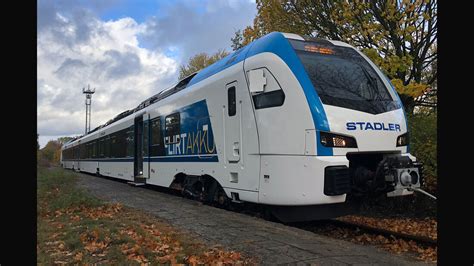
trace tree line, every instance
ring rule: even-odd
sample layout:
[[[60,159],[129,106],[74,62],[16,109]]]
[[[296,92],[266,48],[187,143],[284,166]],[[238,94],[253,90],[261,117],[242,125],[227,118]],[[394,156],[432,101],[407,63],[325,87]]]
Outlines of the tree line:
[[[38,165],[44,166],[59,165],[61,157],[61,149],[62,145],[63,145],[72,139],[74,138],[72,137],[61,137],[55,140],[50,140],[44,147],[40,149],[39,140],[38,142],[39,134],[37,134],[37,161]]]

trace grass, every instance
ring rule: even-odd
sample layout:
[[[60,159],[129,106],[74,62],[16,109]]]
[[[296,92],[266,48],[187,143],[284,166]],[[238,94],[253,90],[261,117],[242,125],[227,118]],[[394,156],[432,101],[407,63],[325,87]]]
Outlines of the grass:
[[[244,258],[238,253],[210,247],[203,244],[194,236],[178,231],[171,226],[146,213],[117,204],[111,204],[97,199],[75,185],[78,175],[73,172],[64,170],[60,168],[47,168],[39,166],[37,174],[38,189],[37,214],[37,261],[39,265],[62,264],[122,264],[129,265],[146,263],[155,264],[174,264],[178,263],[193,264],[213,264],[220,263],[243,264],[253,263],[252,259]]]

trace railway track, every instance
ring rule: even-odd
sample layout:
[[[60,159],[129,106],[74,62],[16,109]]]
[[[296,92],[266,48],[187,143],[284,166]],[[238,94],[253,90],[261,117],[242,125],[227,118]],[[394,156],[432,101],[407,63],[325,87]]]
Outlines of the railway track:
[[[423,236],[417,235],[408,234],[390,230],[369,226],[364,224],[356,223],[340,220],[336,218],[336,219],[325,220],[309,222],[305,222],[288,224],[289,226],[293,226],[301,229],[315,233],[327,233],[334,229],[334,227],[339,228],[344,228],[356,231],[358,235],[364,234],[364,233],[375,236],[380,235],[385,237],[389,239],[402,239],[406,241],[413,241],[423,246],[432,246],[432,247],[437,245],[437,240],[432,238]]]
[[[417,235],[408,234],[404,233],[380,228],[369,226],[364,224],[356,223],[345,221],[335,218],[336,219],[323,220],[310,222],[288,223],[283,223],[289,226],[295,227],[315,233],[319,230],[326,228],[330,225],[341,228],[346,228],[360,232],[369,234],[374,235],[380,235],[390,239],[396,238],[401,239],[408,241],[414,241],[419,244],[423,246],[437,246],[437,240],[429,237]],[[263,211],[257,207],[258,208],[250,208],[251,210],[247,208],[240,208],[237,210],[231,210],[233,211],[241,213],[252,216],[256,216],[266,220],[270,220],[274,222],[280,222],[268,217],[268,214]]]
[[[355,230],[360,233],[365,233],[373,235],[380,235],[390,239],[402,239],[406,241],[413,241],[423,246],[437,246],[437,240],[429,237],[409,234],[375,227],[370,226],[363,224],[345,221],[335,218],[336,219],[323,220],[310,222],[290,223],[283,223],[289,226],[295,227],[315,233],[319,230],[324,230],[330,225],[340,228],[345,228]],[[256,216],[263,219],[281,223],[269,217],[265,211],[255,206],[248,208],[242,207],[235,209],[231,209],[231,211],[237,212],[252,216]]]
[[[286,225],[299,228],[308,231],[315,233],[322,230],[332,230],[327,228],[329,224],[334,226],[334,227],[351,229],[352,230],[356,230],[360,233],[365,233],[373,235],[380,235],[390,239],[396,238],[397,239],[402,239],[408,241],[413,241],[423,246],[437,246],[437,240],[432,238],[418,235],[414,235],[370,226],[362,224],[356,223],[341,220],[337,219],[324,220],[311,222],[289,223],[285,223]],[[245,208],[237,210],[231,210],[233,211],[241,213],[252,216],[256,216],[266,220],[270,220],[276,222],[280,222],[268,217],[268,215],[261,210],[255,209],[249,210]]]
[[[378,228],[373,227],[361,224],[344,221],[336,219],[333,219],[328,222],[336,226],[349,228],[354,229],[358,229],[371,234],[375,234],[384,236],[389,238],[394,237],[402,239],[409,241],[414,241],[421,244],[432,246],[437,244],[437,240],[432,238],[427,237],[418,235],[412,235],[404,233],[389,230]]]

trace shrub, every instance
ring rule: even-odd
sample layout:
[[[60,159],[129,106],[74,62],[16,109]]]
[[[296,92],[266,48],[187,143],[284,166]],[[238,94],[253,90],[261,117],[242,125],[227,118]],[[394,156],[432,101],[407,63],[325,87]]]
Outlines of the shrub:
[[[55,165],[55,166],[59,165],[60,161],[61,149],[62,144],[58,141],[52,140],[47,143],[45,147],[37,151],[37,164],[40,166],[46,167],[50,167],[51,165]]]
[[[410,153],[414,155],[420,161],[424,164],[424,174],[426,186],[426,189],[432,192],[436,192],[437,178],[437,114],[435,113],[428,114],[424,113],[420,113],[408,116],[410,141]]]

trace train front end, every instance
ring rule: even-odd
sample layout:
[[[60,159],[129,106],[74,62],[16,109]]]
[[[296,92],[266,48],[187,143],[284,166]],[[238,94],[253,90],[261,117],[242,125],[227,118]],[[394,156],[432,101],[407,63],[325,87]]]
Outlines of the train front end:
[[[390,82],[370,59],[346,43],[335,41],[314,40],[289,40],[302,64],[321,102],[325,115],[319,115],[318,119],[325,120],[326,127],[321,130],[317,130],[317,154],[323,156],[345,156],[350,165],[332,166],[325,169],[324,194],[329,195],[349,194],[354,197],[372,195],[376,196],[386,192],[388,196],[398,196],[412,194],[411,189],[421,187],[421,165],[415,162],[415,158],[409,154],[409,143],[407,121],[399,96]]]
[[[312,38],[308,39],[294,34],[284,34],[290,51],[280,52],[279,56],[284,60],[304,94],[304,101],[308,107],[312,124],[303,128],[294,129],[294,134],[289,136],[287,141],[297,143],[297,138],[304,138],[304,156],[295,156],[286,160],[267,159],[263,156],[262,164],[261,203],[275,204],[274,214],[283,221],[322,219],[343,215],[352,210],[351,203],[357,203],[367,197],[390,196],[402,196],[412,194],[414,188],[420,188],[422,181],[422,167],[409,152],[409,145],[407,121],[400,98],[389,80],[365,55],[346,43]],[[282,175],[278,193],[265,188],[272,182],[272,174],[264,175],[270,172],[275,176]],[[289,98],[294,85],[281,86]],[[300,111],[293,113],[294,119],[304,119]],[[289,102],[286,111],[291,113],[294,109]],[[284,77],[280,84],[288,82]]]

